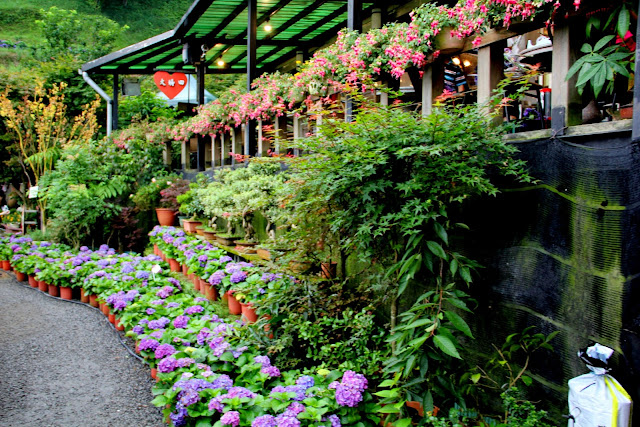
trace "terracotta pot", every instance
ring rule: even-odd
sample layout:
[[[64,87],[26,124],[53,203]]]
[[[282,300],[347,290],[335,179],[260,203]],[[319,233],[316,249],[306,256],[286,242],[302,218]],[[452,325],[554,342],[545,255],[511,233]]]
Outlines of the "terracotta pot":
[[[264,326],[264,330],[267,334],[267,336],[269,339],[273,339],[274,337],[274,335],[272,331],[271,330],[271,326],[272,325],[268,324]],[[264,315],[264,318],[268,320],[271,320],[271,315]]]
[[[108,316],[110,313],[110,307],[105,303],[103,303],[102,306],[102,311],[104,315]]]
[[[209,241],[212,242],[216,240],[216,236],[215,232],[209,231],[204,230],[203,233],[204,238]]]
[[[24,273],[20,272],[16,270],[15,273],[16,278],[19,282],[23,282],[27,281],[27,275]]]
[[[155,368],[151,368],[151,377],[155,380],[157,380],[157,369]]]
[[[124,331],[124,326],[120,323],[119,319],[116,319],[115,324],[116,329],[119,331]]]
[[[135,352],[136,354],[140,354],[139,346],[140,342],[141,341],[136,341],[135,344]]]
[[[321,263],[321,273],[322,277],[328,279],[332,279],[336,277],[337,266],[337,262],[331,262],[329,263]]]
[[[189,220],[185,220],[184,219],[183,224],[184,231],[190,234],[196,233],[196,226],[198,226],[202,224],[203,223],[199,221]]]
[[[174,223],[176,214],[173,209],[161,208],[156,208],[156,212],[159,224],[162,226],[172,226]]]
[[[271,255],[269,250],[261,248],[257,248],[256,251],[257,254],[261,259],[266,260],[271,260]]]
[[[10,271],[11,268],[10,261],[6,260],[2,260],[1,262],[2,266],[2,269],[6,271]]]
[[[93,294],[90,294],[89,297],[89,304],[94,307],[99,307],[99,303],[97,301],[97,295]]]
[[[31,287],[36,288],[38,287],[38,282],[33,275],[28,275],[28,282]]]
[[[175,259],[173,258],[169,258],[168,261],[170,267],[170,271],[175,272],[179,272],[181,271],[181,267],[179,262]]]
[[[85,303],[89,303],[90,301],[90,295],[86,294],[83,288],[81,288],[80,291],[81,298],[81,302]]]
[[[46,282],[42,281],[38,281],[38,286],[40,291],[41,290],[43,292],[48,292],[48,288],[49,286]]]
[[[632,119],[633,117],[633,104],[629,105],[625,105],[621,107],[620,108],[620,119]]]
[[[153,248],[153,253],[158,256],[159,256],[160,251],[157,245],[157,244],[154,243]]]
[[[196,226],[195,230],[198,235],[203,236],[204,236],[204,227],[202,226]]]
[[[234,315],[240,315],[242,311],[241,308],[240,304],[237,299],[233,296],[232,291],[228,291],[227,294],[228,294],[228,298],[227,302],[228,304],[229,312]]]
[[[258,317],[256,311],[253,307],[251,303],[240,303],[241,307],[241,312],[244,319],[249,323],[254,323],[257,321]]]
[[[109,322],[115,325],[116,322],[115,315],[116,314],[110,313],[109,312],[108,317]]]
[[[66,287],[61,286],[59,290],[60,290],[60,297],[63,299],[67,300],[71,300],[72,299],[73,289],[70,287]]]
[[[216,287],[212,285],[211,285],[206,296],[210,301],[217,301],[218,299],[218,292]]]
[[[188,276],[188,266],[185,264],[184,263],[181,267],[182,273],[184,276]]]
[[[206,298],[209,293],[211,288],[211,286],[208,282],[204,281],[201,283],[200,284],[200,291]]]
[[[57,297],[59,297],[60,293],[59,292],[59,288],[58,286],[49,284],[48,289],[48,291],[49,295]]]
[[[202,279],[198,278],[197,278],[193,281],[195,290],[199,292],[202,292]]]

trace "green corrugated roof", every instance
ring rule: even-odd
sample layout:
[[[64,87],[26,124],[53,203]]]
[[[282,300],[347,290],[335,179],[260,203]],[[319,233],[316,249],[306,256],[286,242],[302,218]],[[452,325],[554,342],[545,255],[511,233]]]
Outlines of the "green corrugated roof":
[[[81,70],[90,73],[151,74],[158,70],[195,70],[194,66],[183,62],[183,46],[188,42],[193,56],[199,57],[202,52],[201,46],[206,45],[209,49],[206,54],[208,73],[246,72],[247,60],[247,42],[246,38],[248,17],[247,0],[196,0],[191,6],[174,29],[121,50],[84,64]],[[293,58],[299,50],[310,52],[328,43],[340,28],[346,27],[347,13],[347,0],[258,0],[257,5],[257,50],[256,55],[258,72],[272,71]],[[370,17],[375,2],[385,8],[415,3],[416,1],[401,1],[363,0],[363,18]],[[267,21],[273,28],[271,32],[264,31]],[[223,67],[216,65],[220,58],[226,63]]]

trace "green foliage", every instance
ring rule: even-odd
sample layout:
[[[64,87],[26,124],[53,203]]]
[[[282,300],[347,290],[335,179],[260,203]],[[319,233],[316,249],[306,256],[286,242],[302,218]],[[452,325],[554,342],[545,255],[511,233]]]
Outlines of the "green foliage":
[[[617,44],[609,45],[616,35],[606,35],[596,42],[594,46],[588,43],[584,43],[580,51],[585,54],[576,61],[569,70],[566,78],[569,79],[578,72],[578,78],[576,84],[581,95],[588,83],[597,99],[606,82],[607,83],[606,92],[611,94],[613,92],[614,76],[618,74],[629,77],[633,62],[632,53],[627,48]]]
[[[142,88],[140,96],[128,96],[122,97],[118,107],[118,113],[121,126],[125,127],[133,122],[137,122],[143,120],[147,120],[151,122],[155,122],[160,118],[169,119],[173,119],[179,114],[175,109],[168,106],[165,100],[156,97],[153,91]]]
[[[198,174],[195,180],[189,184],[189,191],[177,197],[177,201],[180,205],[179,212],[184,214],[193,219],[204,214],[204,207],[201,202],[199,197],[197,197],[198,190],[204,188],[211,183],[211,179],[206,175],[202,174]]]
[[[127,30],[128,26],[121,26],[117,23],[103,16],[80,14],[75,10],[66,10],[53,6],[47,10],[41,10],[42,18],[36,22],[45,38],[45,43],[36,50],[38,58],[45,61],[49,58],[68,53],[83,61],[87,61],[104,55],[114,50],[116,40]],[[88,27],[92,30],[87,31]]]
[[[109,220],[119,213],[119,206],[113,201],[126,191],[131,180],[128,176],[110,174],[109,165],[101,165],[93,159],[89,151],[79,147],[73,147],[65,151],[65,158],[58,163],[56,169],[46,174],[42,181],[43,193],[42,197],[48,201],[52,217],[51,224],[52,230],[57,236],[58,240],[68,242],[77,248],[92,237],[93,227],[99,223],[105,228],[103,232],[107,232]]]
[[[279,163],[267,163],[252,161],[245,167],[240,167],[234,170],[224,169],[216,171],[213,182],[203,188],[195,189],[194,198],[200,199],[205,214],[211,217],[226,219],[228,224],[227,233],[231,234],[235,224],[241,221],[245,232],[245,240],[254,240],[255,231],[251,224],[252,215],[259,210],[268,217],[270,212],[276,207],[274,195],[278,188],[285,180],[287,175],[280,172],[281,168]]]
[[[624,0],[614,7],[608,15],[598,14],[592,14],[587,21],[585,28],[585,33],[588,40],[593,40],[593,44],[588,42],[584,43],[581,48],[583,55],[572,65],[567,74],[567,80],[577,74],[577,80],[576,85],[581,95],[585,88],[590,87],[596,99],[604,87],[606,93],[612,94],[614,90],[614,79],[617,74],[629,78],[635,62],[635,53],[623,42],[630,36],[631,18],[637,8],[637,2]]]
[[[481,388],[491,390],[502,390],[514,388],[521,382],[528,386],[532,383],[532,378],[526,375],[533,353],[542,350],[552,351],[553,349],[549,343],[560,331],[556,331],[546,336],[541,333],[534,333],[535,326],[529,326],[521,332],[510,334],[505,340],[504,344],[499,349],[494,345],[495,351],[483,367],[477,366],[462,378],[471,382],[470,388]]]
[[[172,174],[160,173],[157,177],[153,177],[146,185],[140,185],[135,193],[132,197],[132,200],[138,209],[143,210],[151,210],[160,206],[161,195],[161,191],[169,188],[172,184],[174,182],[181,179],[178,174]]]
[[[431,409],[435,398],[441,406],[465,403],[457,380],[465,371],[462,353],[463,343],[473,337],[471,329],[461,314],[472,310],[473,301],[459,286],[472,283],[471,273],[479,265],[454,249],[454,238],[467,227],[454,221],[449,212],[472,197],[495,195],[498,189],[492,177],[502,175],[526,182],[531,180],[524,171],[524,162],[513,159],[516,149],[502,140],[501,131],[490,126],[488,117],[476,105],[448,109],[443,107],[424,119],[400,108],[361,110],[353,123],[326,119],[318,135],[295,143],[307,154],[289,161],[292,176],[281,192],[281,202],[286,209],[282,217],[296,226],[289,235],[297,239],[312,238],[338,242],[344,255],[357,255],[363,263],[374,263],[385,272],[375,288],[386,290],[386,297],[392,304],[391,322],[392,330],[387,342],[395,350],[385,364],[385,373],[394,378],[389,385],[393,391],[384,401],[386,411],[403,399],[423,402],[426,409]],[[423,293],[406,312],[396,318],[395,301],[417,286]],[[303,240],[295,240],[296,247],[315,250]],[[401,419],[404,409],[397,408],[396,415],[391,415],[388,420]]]
[[[44,175],[42,187],[42,195],[49,203],[48,208],[53,219],[51,224],[54,230],[53,240],[68,242],[76,247],[82,244],[98,244],[113,241],[119,242],[122,248],[138,244],[141,238],[134,212],[127,208],[139,183],[150,182],[153,176],[164,172],[161,156],[155,145],[140,141],[133,141],[124,149],[118,147],[112,141],[105,140],[81,146],[72,146],[63,151],[61,160],[57,164],[55,170]],[[159,199],[159,189],[154,196]],[[125,237],[131,240],[127,243]]]

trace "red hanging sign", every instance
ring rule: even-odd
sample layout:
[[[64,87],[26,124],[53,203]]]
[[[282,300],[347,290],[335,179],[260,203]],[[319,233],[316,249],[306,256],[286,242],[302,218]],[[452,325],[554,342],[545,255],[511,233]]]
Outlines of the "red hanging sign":
[[[187,85],[187,76],[183,73],[175,73],[171,74],[165,71],[159,71],[154,74],[154,81],[158,88],[170,99],[175,98]]]

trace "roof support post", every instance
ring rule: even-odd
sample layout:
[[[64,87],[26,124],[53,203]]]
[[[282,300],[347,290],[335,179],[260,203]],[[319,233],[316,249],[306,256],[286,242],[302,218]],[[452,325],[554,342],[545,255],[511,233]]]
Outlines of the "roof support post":
[[[247,92],[251,92],[251,86],[256,75],[257,29],[257,0],[248,0],[247,9],[248,13],[247,36]],[[244,155],[255,155],[257,150],[256,131],[256,120],[249,120],[245,127]]]
[[[552,55],[552,78],[551,127],[555,135],[563,135],[566,127],[581,124],[582,101],[576,87],[577,75],[566,81],[567,71],[576,60],[583,37],[582,33],[584,27],[583,22],[575,21],[565,22],[555,26]]]
[[[361,32],[362,30],[362,0],[348,0],[348,17],[347,19],[348,29]]]
[[[112,123],[112,130],[118,130],[118,107],[119,85],[119,74],[113,74],[113,100]]]
[[[362,0],[348,0],[347,21],[347,25],[349,30],[357,31],[362,32]],[[354,121],[353,101],[351,97],[347,96],[345,107],[345,121],[350,122]]]
[[[197,81],[197,97],[198,105],[203,105],[205,102],[205,62],[200,62],[196,63]],[[206,168],[206,149],[205,140],[203,135],[198,134],[197,147],[197,171],[204,171]]]

